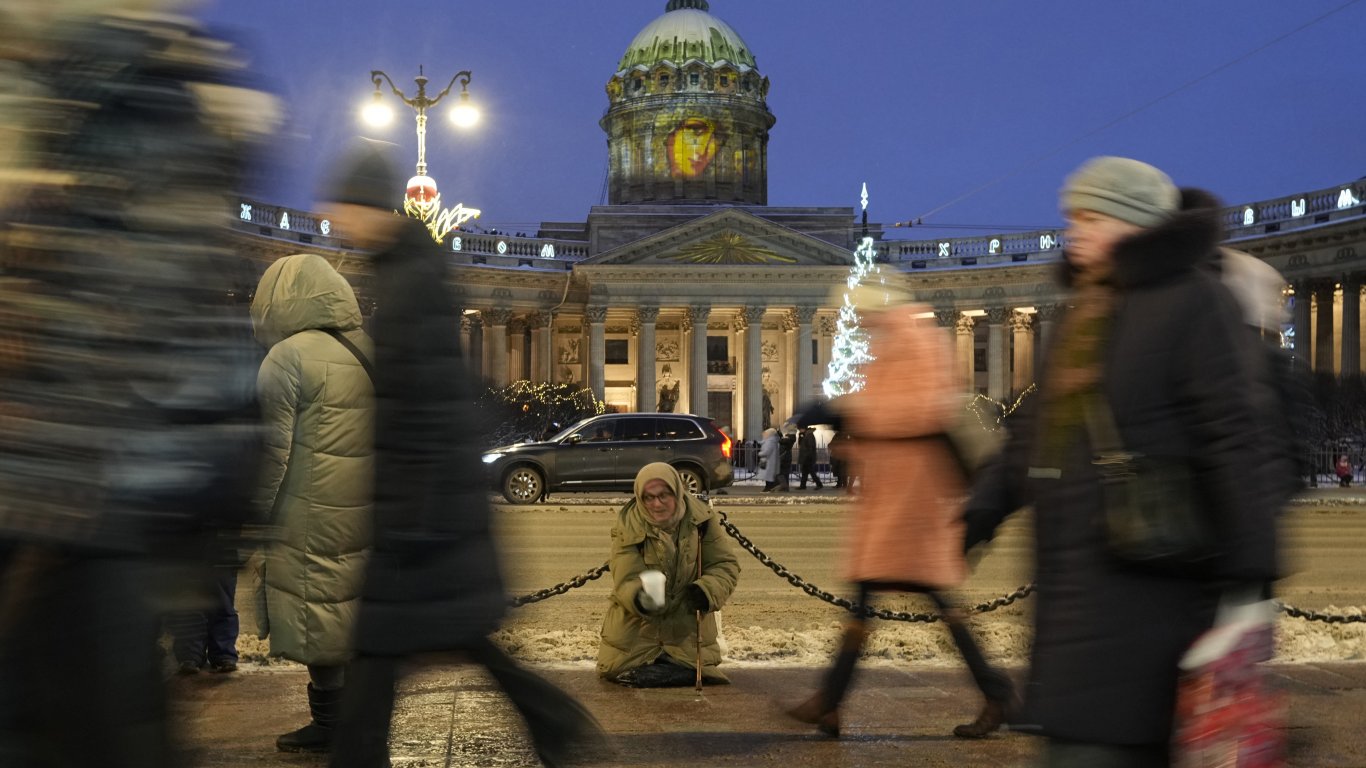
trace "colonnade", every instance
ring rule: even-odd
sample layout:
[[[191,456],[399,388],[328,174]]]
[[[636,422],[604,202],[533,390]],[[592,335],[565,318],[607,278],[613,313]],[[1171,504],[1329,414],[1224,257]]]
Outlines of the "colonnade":
[[[1296,280],[1290,287],[1292,309],[1293,347],[1297,358],[1316,373],[1343,376],[1353,376],[1362,374],[1363,343],[1361,306],[1363,283],[1363,273],[1346,273],[1333,278],[1308,278]]]
[[[462,321],[462,347],[482,377],[497,387],[519,379],[584,385],[617,410],[687,412],[711,418],[741,439],[757,439],[767,425],[777,426],[821,392],[836,332],[836,309],[803,304],[726,306],[698,303],[679,306],[623,306],[596,304],[550,312],[543,310],[518,311],[505,308],[467,310]],[[1060,309],[1051,305],[937,310],[936,321],[955,340],[955,364],[965,388],[1002,401],[1016,396],[1033,382],[1035,361]]]

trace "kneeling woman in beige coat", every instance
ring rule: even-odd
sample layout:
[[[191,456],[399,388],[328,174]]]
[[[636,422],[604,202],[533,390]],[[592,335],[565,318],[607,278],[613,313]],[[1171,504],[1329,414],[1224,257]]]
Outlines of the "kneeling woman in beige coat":
[[[635,498],[622,508],[612,532],[612,551],[609,563],[614,585],[603,627],[597,667],[602,678],[632,687],[687,686],[695,681],[699,636],[702,681],[726,684],[728,678],[716,668],[721,660],[715,611],[721,609],[735,588],[740,568],[730,543],[712,508],[688,493],[678,471],[661,461],[641,468],[634,482]]]
[[[267,549],[258,596],[258,634],[269,637],[271,653],[306,665],[311,676],[307,692],[312,722],[276,740],[280,751],[326,752],[338,714],[344,666],[350,658],[352,633],[372,537],[371,501],[374,405],[373,385],[366,369],[372,344],[361,328],[361,314],[351,286],[319,255],[295,254],[272,263],[260,281],[251,309],[255,337],[269,349],[258,376],[258,389],[267,436],[257,505],[278,536]]]

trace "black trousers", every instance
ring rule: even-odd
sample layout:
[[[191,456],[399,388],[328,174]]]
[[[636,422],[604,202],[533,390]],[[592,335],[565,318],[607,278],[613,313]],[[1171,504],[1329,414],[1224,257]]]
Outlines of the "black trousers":
[[[855,601],[856,607],[849,617],[861,634],[865,629],[868,619],[863,615],[862,608],[868,605],[872,593],[879,591],[894,591],[924,594],[935,604],[937,610],[945,617],[944,621],[976,685],[988,700],[1007,702],[1014,696],[1014,686],[1009,676],[988,662],[968,627],[964,618],[942,593],[915,585],[888,585],[872,583],[860,583]],[[826,694],[832,706],[841,701],[852,677],[856,654],[853,659],[845,660],[849,671],[843,672],[837,663],[835,673],[828,676]]]
[[[235,605],[237,570],[236,566],[214,566],[211,570],[204,610],[171,612],[166,618],[166,628],[173,638],[172,651],[178,663],[190,662],[198,665],[239,660],[236,645],[239,632],[239,617]]]
[[[339,724],[331,752],[330,768],[389,768],[388,738],[401,658],[358,655],[347,669]],[[474,663],[483,667],[503,690],[525,721],[537,753],[562,754],[576,738],[596,730],[596,724],[578,702],[550,682],[522,667],[486,638],[470,646],[453,650],[461,651]]]

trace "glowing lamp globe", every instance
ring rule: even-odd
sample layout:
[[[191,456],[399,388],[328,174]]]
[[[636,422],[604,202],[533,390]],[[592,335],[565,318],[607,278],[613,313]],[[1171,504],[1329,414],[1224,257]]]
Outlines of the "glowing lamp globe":
[[[424,175],[418,175],[409,179],[407,183],[405,197],[417,203],[423,204],[435,201],[438,194],[437,184],[432,177]]]

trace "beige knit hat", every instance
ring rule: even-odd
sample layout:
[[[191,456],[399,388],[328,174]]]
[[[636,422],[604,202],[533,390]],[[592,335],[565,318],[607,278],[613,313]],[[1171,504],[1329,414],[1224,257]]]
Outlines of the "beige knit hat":
[[[1065,213],[1072,210],[1086,210],[1098,212],[1146,228],[1156,226],[1180,208],[1180,192],[1169,177],[1154,166],[1129,158],[1102,156],[1089,160],[1068,176],[1060,193],[1060,208]]]

